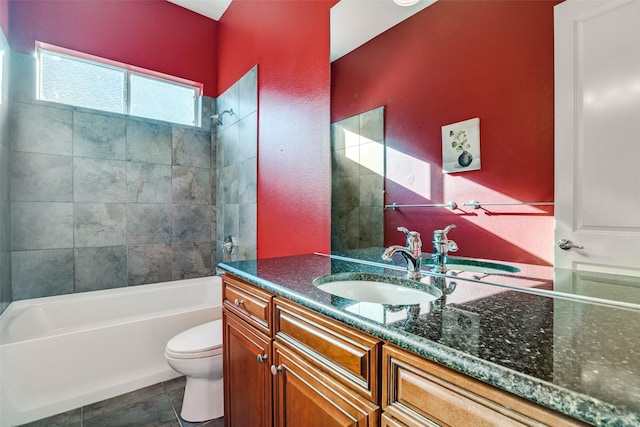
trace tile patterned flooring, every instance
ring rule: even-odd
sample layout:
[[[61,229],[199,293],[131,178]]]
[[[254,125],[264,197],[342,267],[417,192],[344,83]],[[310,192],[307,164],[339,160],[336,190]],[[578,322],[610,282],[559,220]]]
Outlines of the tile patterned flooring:
[[[179,415],[182,407],[182,400],[184,392],[185,378],[181,377],[170,381],[154,385],[119,396],[24,425],[30,427],[164,427],[224,427],[224,417],[201,423],[194,423],[183,420]]]

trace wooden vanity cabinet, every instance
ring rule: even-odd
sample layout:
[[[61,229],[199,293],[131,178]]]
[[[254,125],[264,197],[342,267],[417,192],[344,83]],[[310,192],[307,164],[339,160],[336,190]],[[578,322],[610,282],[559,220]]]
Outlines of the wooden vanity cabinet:
[[[380,414],[379,406],[367,400],[334,378],[304,355],[276,339],[274,346],[274,364],[272,368],[275,374],[274,385],[274,426],[280,427],[289,426],[312,427],[378,427]]]
[[[384,345],[383,352],[382,426],[393,427],[418,426],[550,426],[554,427],[583,426],[587,425],[578,421],[447,368],[392,345]]]
[[[264,427],[272,427],[273,391],[273,377],[270,370],[272,353],[271,327],[272,323],[272,294],[225,274],[223,278],[223,367],[225,398],[225,427],[243,427],[247,426]]]

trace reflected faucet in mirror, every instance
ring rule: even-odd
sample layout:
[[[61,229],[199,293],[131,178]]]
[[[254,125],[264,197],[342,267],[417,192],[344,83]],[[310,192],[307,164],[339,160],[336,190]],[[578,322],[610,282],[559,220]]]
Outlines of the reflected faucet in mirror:
[[[406,246],[393,245],[386,249],[382,256],[382,259],[389,261],[395,253],[401,253],[407,264],[407,278],[414,280],[420,280],[421,276],[420,270],[421,262],[421,251],[422,243],[419,232],[415,231],[410,231],[404,227],[398,227],[397,230],[405,233],[406,237]]]
[[[441,230],[434,230],[433,241],[432,266],[431,271],[437,273],[444,274],[447,270],[446,264],[447,260],[447,256],[449,252],[456,252],[458,248],[457,244],[453,241],[448,239],[447,235],[450,230],[457,227],[456,225],[452,224]]]

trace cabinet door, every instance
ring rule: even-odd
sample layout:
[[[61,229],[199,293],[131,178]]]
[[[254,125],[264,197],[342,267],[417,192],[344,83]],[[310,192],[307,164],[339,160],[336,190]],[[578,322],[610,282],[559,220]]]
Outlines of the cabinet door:
[[[272,423],[272,376],[270,372],[271,342],[270,338],[252,327],[232,314],[225,310],[223,316],[224,337],[223,335],[225,406],[225,427],[270,427]]]
[[[564,427],[586,426],[587,425],[493,387],[393,346],[383,345],[383,392],[382,405],[385,412],[385,426],[407,425],[455,427],[460,426],[488,427],[492,426],[517,427],[539,427],[543,426]]]
[[[274,425],[280,427],[344,427],[348,426],[369,427],[379,426],[380,408],[335,380],[311,361],[277,340],[274,343],[274,364],[271,368],[275,376],[274,393]]]

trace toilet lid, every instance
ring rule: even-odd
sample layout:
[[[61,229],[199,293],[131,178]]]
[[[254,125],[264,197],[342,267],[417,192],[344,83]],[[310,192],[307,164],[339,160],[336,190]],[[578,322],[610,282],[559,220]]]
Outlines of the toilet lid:
[[[221,353],[222,341],[222,320],[216,320],[189,329],[175,336],[167,343],[166,350],[169,354],[195,355],[196,353],[217,354]]]

